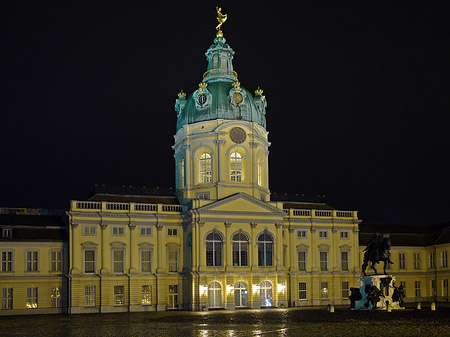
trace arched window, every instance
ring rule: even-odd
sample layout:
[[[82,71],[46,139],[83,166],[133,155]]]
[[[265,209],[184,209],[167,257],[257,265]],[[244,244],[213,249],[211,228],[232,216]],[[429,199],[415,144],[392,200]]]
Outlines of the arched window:
[[[218,232],[214,231],[206,235],[206,266],[222,266],[222,245],[223,241],[221,236]]]
[[[208,286],[208,294],[209,308],[218,308],[222,307],[222,288],[220,283],[216,281],[212,281]]]
[[[226,60],[226,56],[224,55],[222,55],[221,60],[221,68],[225,69],[228,68],[227,65]]]
[[[258,158],[257,169],[257,180],[258,186],[262,186],[262,158],[260,157]]]
[[[273,241],[272,236],[268,233],[270,232],[265,231],[265,232],[259,235],[257,240],[258,248],[258,266],[272,266],[273,254]]]
[[[262,307],[268,307],[272,306],[272,284],[268,281],[263,281],[260,285],[260,303]]]
[[[181,158],[179,161],[178,169],[179,171],[179,175],[178,173],[179,179],[179,188],[184,188],[185,184],[185,162],[184,158]]]
[[[209,153],[205,153],[200,156],[200,160],[199,179],[200,183],[204,183],[211,182],[212,178],[211,163],[211,156]]]
[[[246,284],[242,281],[240,281],[235,284],[234,288],[235,296],[235,307],[247,307],[248,303],[247,299],[248,297],[248,292]]]
[[[213,60],[213,67],[214,69],[218,68],[218,55],[214,55]]]
[[[233,250],[233,266],[248,266],[248,238],[244,233],[240,232],[233,235],[232,239],[233,243],[232,242]]]
[[[241,154],[237,152],[233,152],[230,156],[230,171],[231,181],[238,182],[242,181],[242,158]]]

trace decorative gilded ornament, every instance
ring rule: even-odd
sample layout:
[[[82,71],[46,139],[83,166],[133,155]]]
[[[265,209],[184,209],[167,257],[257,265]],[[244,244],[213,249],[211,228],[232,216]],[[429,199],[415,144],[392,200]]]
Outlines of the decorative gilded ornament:
[[[263,92],[263,90],[258,86],[259,87],[255,90],[255,94],[257,95],[261,95]]]
[[[182,90],[178,93],[178,97],[181,98],[185,97],[186,95],[187,94],[182,91],[184,90]]]
[[[218,16],[217,19],[219,23],[216,27],[217,32],[218,31],[216,35],[219,37],[223,37],[223,32],[221,31],[221,27],[223,24],[227,19],[227,14],[223,14],[221,13],[221,9],[220,7],[216,7],[217,12]]]

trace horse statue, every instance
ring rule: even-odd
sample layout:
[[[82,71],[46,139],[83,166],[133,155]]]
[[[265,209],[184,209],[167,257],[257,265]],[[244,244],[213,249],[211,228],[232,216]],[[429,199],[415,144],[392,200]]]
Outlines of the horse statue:
[[[362,272],[366,277],[366,269],[370,261],[371,264],[370,267],[374,270],[376,275],[378,273],[375,265],[380,262],[384,262],[384,274],[386,274],[386,268],[388,263],[393,264],[393,263],[390,259],[390,250],[391,244],[389,236],[385,234],[383,235],[376,233],[374,233],[366,248],[363,251],[365,252],[362,267]]]

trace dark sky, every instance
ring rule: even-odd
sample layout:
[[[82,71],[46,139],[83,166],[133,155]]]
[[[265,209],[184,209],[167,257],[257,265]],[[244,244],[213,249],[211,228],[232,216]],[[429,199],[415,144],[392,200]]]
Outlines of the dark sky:
[[[450,129],[449,125],[450,5],[432,1],[420,6],[415,2],[353,1],[298,1],[294,7],[277,1],[220,1],[228,20],[223,26],[224,36],[235,51],[234,66],[242,85],[252,92],[260,85],[268,101],[267,122],[270,142],[270,190],[279,193],[326,194],[328,203],[339,209],[358,210],[360,218],[369,221],[396,223],[433,223],[450,219]],[[148,1],[144,2],[52,1],[13,1],[2,3],[3,23],[3,78],[7,88],[1,100],[1,158],[0,207],[67,208],[69,200],[86,198],[92,184],[174,187],[173,137],[176,121],[174,102],[180,88],[189,94],[196,89],[206,68],[205,52],[215,37],[217,1]]]

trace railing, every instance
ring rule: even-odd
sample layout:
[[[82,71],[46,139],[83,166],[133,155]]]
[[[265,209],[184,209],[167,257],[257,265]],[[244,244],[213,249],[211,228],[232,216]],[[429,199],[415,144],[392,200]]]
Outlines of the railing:
[[[349,218],[353,217],[353,212],[351,211],[336,211],[336,216],[339,217],[351,217]]]
[[[336,218],[346,218],[357,219],[357,211],[348,211],[326,210],[304,209],[289,209],[289,216],[300,217],[317,218],[321,217]]]
[[[316,216],[321,217],[332,217],[332,211],[328,210],[316,210],[315,213]]]
[[[130,210],[129,203],[115,203],[107,202],[106,205],[106,209],[109,210]]]
[[[211,69],[207,71],[203,74],[203,80],[206,78],[211,76],[222,75],[232,76],[236,78],[237,80],[237,74],[234,70],[223,68],[214,68],[216,69]]]
[[[293,209],[293,215],[296,216],[306,216],[310,217],[311,215],[311,210],[295,209]]]
[[[156,204],[135,204],[134,210],[137,211],[149,211],[156,212],[158,208],[158,205]]]
[[[162,211],[165,212],[181,212],[183,208],[181,205],[162,205]]]
[[[156,204],[134,203],[112,202],[101,202],[79,201],[71,201],[71,210],[82,210],[103,211],[146,212],[152,212],[156,213],[165,212],[175,212],[179,213],[183,211],[183,205],[163,204]]]
[[[101,202],[76,202],[76,208],[83,209],[88,209],[101,210],[102,206]]]

